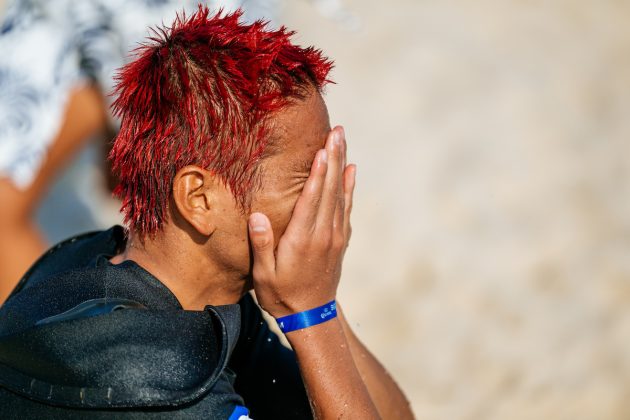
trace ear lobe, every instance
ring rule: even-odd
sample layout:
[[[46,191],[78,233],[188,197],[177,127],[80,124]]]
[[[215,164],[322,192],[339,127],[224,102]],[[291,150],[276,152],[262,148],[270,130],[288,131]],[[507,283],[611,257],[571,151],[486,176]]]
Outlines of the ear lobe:
[[[201,234],[205,236],[210,236],[216,228],[212,212],[211,204],[211,187],[212,181],[210,172],[193,165],[189,165],[179,170],[175,176],[173,183],[173,200],[180,215],[185,220],[196,230]]]

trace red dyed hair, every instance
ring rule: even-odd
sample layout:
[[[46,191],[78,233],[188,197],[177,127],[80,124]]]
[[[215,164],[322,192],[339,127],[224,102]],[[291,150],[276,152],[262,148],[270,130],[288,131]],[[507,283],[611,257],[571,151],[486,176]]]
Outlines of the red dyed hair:
[[[121,68],[116,78],[114,113],[121,118],[121,127],[110,154],[114,169],[121,181],[113,193],[122,200],[121,210],[129,227],[142,235],[156,233],[162,226],[166,216],[174,177],[177,171],[187,165],[194,164],[212,171],[224,181],[243,210],[249,205],[249,192],[257,186],[257,169],[269,142],[268,120],[271,114],[287,106],[292,98],[300,98],[311,85],[320,91],[333,64],[319,50],[292,45],[289,38],[294,34],[283,27],[278,30],[268,30],[265,22],[259,21],[250,25],[239,23],[242,12],[210,14],[208,8],[199,6],[199,10],[188,18],[183,14],[177,17],[172,27],[157,28],[149,42],[138,48],[135,60]]]

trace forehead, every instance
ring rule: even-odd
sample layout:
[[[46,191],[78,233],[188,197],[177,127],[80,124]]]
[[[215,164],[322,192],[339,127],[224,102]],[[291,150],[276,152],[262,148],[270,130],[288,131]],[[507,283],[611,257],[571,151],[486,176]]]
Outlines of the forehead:
[[[330,129],[330,123],[327,108],[321,95],[313,89],[307,96],[296,100],[286,108],[274,115],[272,130],[276,141],[274,142],[278,153],[292,156],[299,159],[303,159],[310,154],[312,159],[317,151],[324,147],[326,137]]]

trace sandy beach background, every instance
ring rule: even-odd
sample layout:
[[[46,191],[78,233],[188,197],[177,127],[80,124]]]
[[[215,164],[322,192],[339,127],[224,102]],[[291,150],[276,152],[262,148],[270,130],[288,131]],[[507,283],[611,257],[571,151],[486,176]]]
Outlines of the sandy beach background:
[[[281,2],[277,21],[297,30],[299,43],[317,45],[337,62],[333,77],[337,84],[328,87],[326,96],[332,123],[346,126],[351,160],[358,164],[358,180],[353,219],[354,232],[345,265],[339,298],[360,336],[389,369],[410,398],[418,419],[494,419],[621,420],[630,418],[630,29],[630,2],[606,0],[500,1],[433,0],[359,1],[322,0]],[[95,147],[89,148],[54,188],[39,214],[51,242],[83,229],[109,225],[117,220],[114,204],[104,198],[90,205],[85,194],[93,195],[100,178],[93,166]]]
[[[363,338],[389,368],[410,397],[418,419],[630,419],[630,112],[630,3],[617,1],[497,1],[415,0],[383,2],[344,1],[352,16],[339,21],[321,19],[306,2],[287,2],[284,23],[298,30],[302,42],[317,44],[336,60],[335,85],[329,88],[327,96],[332,122],[346,125],[352,158],[358,163],[358,190],[354,215],[354,234],[347,258],[340,296]]]

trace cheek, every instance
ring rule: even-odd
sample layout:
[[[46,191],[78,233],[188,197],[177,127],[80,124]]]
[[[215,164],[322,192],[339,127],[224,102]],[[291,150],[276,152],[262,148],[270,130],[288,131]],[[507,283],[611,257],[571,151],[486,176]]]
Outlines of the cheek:
[[[292,215],[293,209],[299,195],[299,191],[291,192],[274,192],[268,191],[259,195],[257,200],[253,203],[252,211],[264,213],[270,219],[274,235],[276,245],[279,239],[284,233],[290,221]]]
[[[274,236],[276,244],[277,244],[280,237],[284,234],[289,223],[291,219],[293,208],[294,208],[295,200],[292,200],[285,203],[278,211],[275,221],[272,221],[272,225],[274,232]]]

